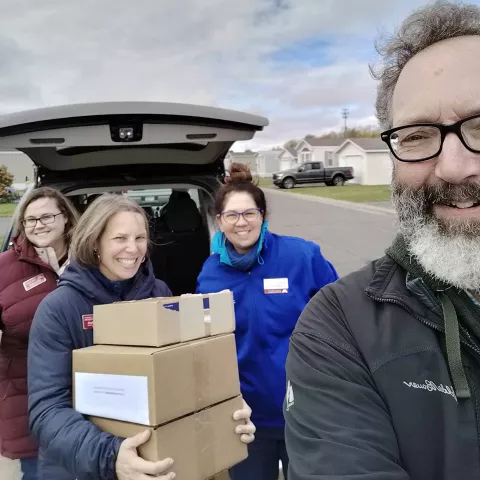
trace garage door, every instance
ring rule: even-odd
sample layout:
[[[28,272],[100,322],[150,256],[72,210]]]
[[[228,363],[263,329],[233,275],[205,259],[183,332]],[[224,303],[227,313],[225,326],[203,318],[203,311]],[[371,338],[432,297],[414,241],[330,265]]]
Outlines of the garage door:
[[[393,165],[389,153],[368,153],[367,157],[368,175],[366,175],[367,179],[367,183],[371,185],[386,185],[391,182]]]
[[[359,155],[346,155],[342,157],[342,165],[349,166],[353,167],[354,171],[354,179],[349,181],[348,183],[363,184],[365,179],[364,164],[364,160],[363,156]]]
[[[280,162],[280,170],[286,170],[292,168],[292,163],[290,159],[281,159]]]

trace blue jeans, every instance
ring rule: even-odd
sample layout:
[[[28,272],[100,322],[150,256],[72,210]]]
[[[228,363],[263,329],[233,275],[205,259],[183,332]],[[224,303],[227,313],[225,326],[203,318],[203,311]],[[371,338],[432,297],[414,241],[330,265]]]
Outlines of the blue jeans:
[[[23,475],[22,480],[38,480],[37,471],[37,467],[38,461],[37,457],[33,457],[29,458],[20,459],[20,463],[21,471]]]
[[[274,428],[258,427],[255,436],[255,440],[248,447],[248,458],[244,461],[228,470],[231,480],[277,480],[279,475],[279,460],[282,464],[282,469],[285,480],[287,480],[288,464],[288,457],[286,449],[284,433],[284,428]]]

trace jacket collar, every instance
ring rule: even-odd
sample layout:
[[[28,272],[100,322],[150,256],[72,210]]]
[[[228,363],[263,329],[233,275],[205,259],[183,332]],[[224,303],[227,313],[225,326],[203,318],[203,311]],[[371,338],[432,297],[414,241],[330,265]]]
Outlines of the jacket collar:
[[[24,235],[19,235],[13,239],[13,249],[18,256],[20,261],[41,266],[41,267],[48,268],[55,270],[49,263],[45,263],[40,257],[35,247]]]
[[[436,311],[429,298],[427,293],[417,281],[410,279],[406,270],[391,258],[386,255],[374,263],[374,273],[372,278],[365,290],[365,294],[372,299],[380,303],[394,303],[413,313],[416,317],[425,319],[443,329],[443,323],[441,313]]]

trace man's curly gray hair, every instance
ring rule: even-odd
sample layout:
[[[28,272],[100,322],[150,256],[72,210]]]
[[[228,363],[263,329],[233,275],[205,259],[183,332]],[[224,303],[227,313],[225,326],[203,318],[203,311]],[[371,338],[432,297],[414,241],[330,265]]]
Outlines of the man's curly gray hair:
[[[383,129],[388,129],[392,127],[392,114],[391,110],[393,94],[397,82],[403,68],[412,57],[428,47],[440,41],[459,36],[480,35],[480,9],[478,5],[444,1],[438,1],[433,4],[414,11],[410,16],[406,18],[398,30],[393,36],[376,45],[377,51],[384,59],[379,69],[370,68],[372,75],[379,83],[377,90],[376,111],[379,122]],[[479,59],[472,59],[473,62]]]

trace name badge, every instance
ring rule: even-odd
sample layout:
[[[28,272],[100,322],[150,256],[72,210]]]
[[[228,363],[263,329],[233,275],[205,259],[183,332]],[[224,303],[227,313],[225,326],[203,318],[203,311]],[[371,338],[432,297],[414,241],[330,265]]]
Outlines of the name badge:
[[[264,294],[287,294],[289,287],[288,278],[274,278],[270,279],[264,279]]]
[[[82,315],[82,319],[83,327],[84,330],[91,329],[93,329],[93,314],[84,314],[86,315]]]
[[[33,277],[28,280],[26,280],[23,284],[25,290],[28,291],[43,283],[47,281],[46,276],[45,278],[44,274],[40,274],[34,277]]]

